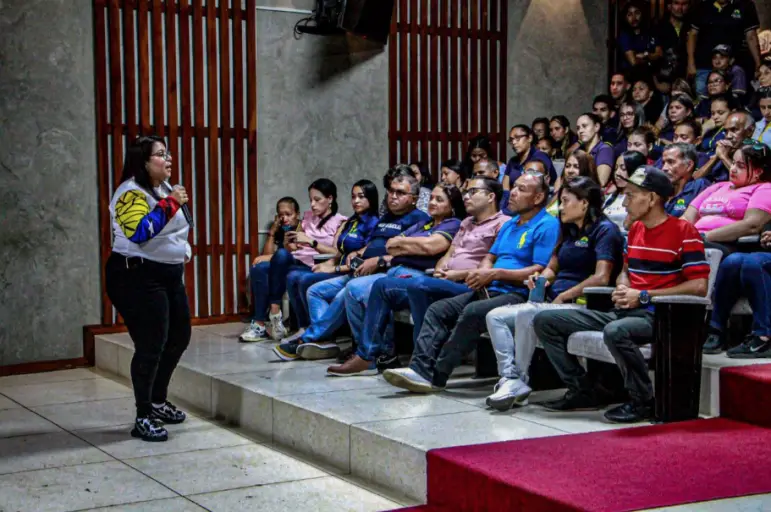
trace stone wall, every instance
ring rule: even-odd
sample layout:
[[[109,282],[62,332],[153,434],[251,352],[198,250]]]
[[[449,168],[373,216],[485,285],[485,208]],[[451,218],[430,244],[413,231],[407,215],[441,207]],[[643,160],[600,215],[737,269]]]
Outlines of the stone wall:
[[[82,356],[82,325],[99,322],[100,300],[99,247],[96,173],[92,10],[90,0],[0,0],[0,177],[0,366],[32,361],[74,358]]]

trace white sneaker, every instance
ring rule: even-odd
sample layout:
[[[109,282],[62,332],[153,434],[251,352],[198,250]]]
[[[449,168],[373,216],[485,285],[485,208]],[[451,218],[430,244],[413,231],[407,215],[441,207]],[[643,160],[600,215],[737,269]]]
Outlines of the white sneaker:
[[[292,335],[282,339],[282,343],[291,343],[298,342],[302,337],[305,332],[305,328],[300,328],[299,330],[292,334]]]
[[[388,383],[394,386],[405,389],[415,393],[431,393],[440,391],[444,388],[437,387],[408,367],[409,368],[389,369],[384,372],[383,376]]]
[[[276,341],[280,341],[287,336],[288,332],[282,321],[282,316],[281,312],[276,314],[270,314],[269,317],[271,327],[270,330],[270,337]]]
[[[486,398],[486,405],[500,411],[506,411],[515,406],[524,406],[528,404],[528,398],[533,390],[524,382],[518,378],[512,379],[503,377],[495,387],[493,394]]]
[[[262,341],[268,339],[268,338],[265,326],[257,324],[254,320],[243,332],[239,337],[239,341],[244,342],[257,342]]]

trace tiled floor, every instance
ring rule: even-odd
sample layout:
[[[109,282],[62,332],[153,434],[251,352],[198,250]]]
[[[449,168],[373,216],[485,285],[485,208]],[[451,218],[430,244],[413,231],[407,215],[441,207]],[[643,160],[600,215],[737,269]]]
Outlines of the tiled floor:
[[[331,474],[320,466],[303,461],[246,437],[241,433],[193,415],[184,424],[169,426],[170,440],[164,443],[143,443],[128,436],[134,413],[130,388],[88,370],[65,371],[0,379],[0,511],[60,512],[88,510],[152,512],[224,511],[231,512],[245,510],[294,511],[298,509],[320,511],[374,511],[398,508],[403,504]]]

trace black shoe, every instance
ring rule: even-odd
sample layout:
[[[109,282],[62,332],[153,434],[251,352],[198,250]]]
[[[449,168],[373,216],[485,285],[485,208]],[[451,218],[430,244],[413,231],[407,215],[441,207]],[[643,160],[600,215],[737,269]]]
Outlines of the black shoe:
[[[575,411],[596,410],[600,409],[602,405],[593,392],[582,391],[580,392],[572,392],[568,391],[563,398],[556,400],[540,403],[544,408],[555,411]]]
[[[167,401],[160,407],[152,406],[152,410],[149,417],[156,419],[166,424],[179,424],[186,420],[186,414],[175,407],[171,402]]]
[[[728,358],[742,359],[765,358],[771,357],[771,340],[763,340],[759,337],[753,335],[746,338],[744,342],[740,345],[732,348],[727,351]]]
[[[143,418],[136,418],[134,426],[131,432],[131,436],[137,438],[150,442],[164,442],[168,440],[168,433],[159,419],[148,417]]]
[[[631,401],[616,407],[608,410],[604,415],[607,420],[614,423],[634,423],[652,420],[654,415],[654,400],[643,403]]]
[[[379,374],[382,374],[385,370],[389,369],[393,369],[402,368],[403,366],[397,355],[382,355],[376,359],[376,366]]]
[[[353,347],[341,351],[338,355],[336,359],[337,364],[342,364],[344,363],[353,356],[355,352]]]
[[[708,335],[708,336],[706,341],[703,346],[703,354],[719,354],[725,350],[725,343],[722,335],[718,333],[712,333]]]

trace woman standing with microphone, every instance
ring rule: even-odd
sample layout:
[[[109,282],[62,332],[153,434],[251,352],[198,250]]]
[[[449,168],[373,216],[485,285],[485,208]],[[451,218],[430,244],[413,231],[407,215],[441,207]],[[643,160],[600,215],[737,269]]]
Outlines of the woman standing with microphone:
[[[167,441],[168,433],[162,424],[177,424],[185,420],[186,414],[167,401],[167,390],[172,374],[189,343],[191,333],[190,312],[183,280],[183,265],[191,258],[191,249],[187,240],[190,227],[183,208],[189,197],[181,185],[171,189],[166,182],[171,174],[171,156],[162,137],[144,136],[136,139],[127,149],[121,183],[114,194],[109,207],[113,231],[112,252],[106,264],[106,284],[108,296],[124,320],[136,349],[131,364],[131,376],[137,410],[135,423],[130,435],[146,441]]]

